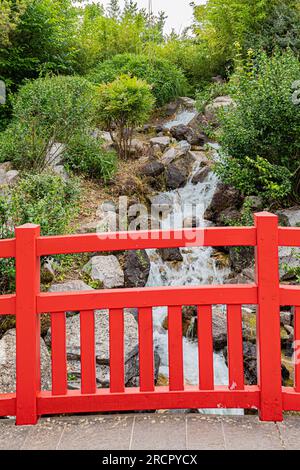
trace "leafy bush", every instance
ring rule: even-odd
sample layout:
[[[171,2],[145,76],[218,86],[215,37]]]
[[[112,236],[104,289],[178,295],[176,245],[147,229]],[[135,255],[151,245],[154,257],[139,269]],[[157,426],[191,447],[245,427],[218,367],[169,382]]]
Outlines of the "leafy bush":
[[[104,143],[99,139],[93,136],[88,132],[76,134],[69,140],[66,151],[64,154],[64,160],[66,167],[76,173],[83,174],[93,178],[98,178],[103,179],[105,183],[111,179],[116,169],[116,152],[103,149],[102,144]]]
[[[0,136],[0,161],[10,160],[14,162],[16,167],[23,169],[43,170],[50,162],[46,157],[53,142],[67,143],[74,134],[90,126],[95,116],[94,99],[96,93],[95,87],[86,80],[79,77],[61,77],[49,77],[29,82],[21,88],[13,102],[13,121]]]
[[[40,224],[42,235],[53,235],[66,233],[73,218],[76,214],[79,200],[80,192],[79,180],[74,178],[67,181],[62,180],[59,176],[51,173],[44,173],[40,174],[29,174],[24,176],[16,187],[3,189],[0,196],[0,238],[9,238],[14,236],[14,227],[28,222]],[[13,292],[15,284],[15,263],[13,259],[0,259],[0,293]]]
[[[253,176],[257,174],[257,170],[253,171],[254,165],[259,168],[261,162],[266,161],[271,165],[264,163],[262,171],[272,175],[271,180],[278,181],[292,179],[295,190],[299,184],[300,136],[300,106],[294,104],[292,99],[293,89],[293,83],[300,78],[300,64],[297,58],[290,52],[282,54],[277,53],[269,59],[265,53],[256,58],[251,67],[239,67],[230,82],[232,97],[237,105],[220,113],[220,119],[222,126],[222,134],[221,143],[226,154],[233,157],[233,161],[225,165],[224,172],[231,168],[232,178],[234,172],[233,168],[241,174],[251,170],[251,175],[245,177],[245,183],[255,185],[256,180],[247,182]],[[261,156],[262,160],[257,160],[257,155]]]
[[[281,200],[290,194],[292,188],[291,179],[291,174],[288,169],[282,166],[274,165],[262,157],[251,158],[246,156],[243,158],[230,158],[226,157],[222,159],[215,166],[216,173],[219,175],[223,182],[238,189],[245,195],[260,195],[266,199],[273,200]]]
[[[187,82],[182,71],[165,59],[151,57],[146,55],[124,54],[120,54],[100,64],[96,68],[92,70],[88,77],[90,81],[96,84],[107,83],[111,82],[121,75],[127,74],[146,81],[152,86],[152,90],[155,97],[157,106],[160,106],[185,93],[187,89]]]
[[[123,75],[111,83],[100,86],[98,104],[98,113],[99,123],[105,126],[110,131],[112,138],[116,145],[120,156],[125,159],[128,158],[131,144],[134,127],[141,125],[148,119],[154,104],[154,99],[151,91],[151,87],[145,81],[125,75]]]

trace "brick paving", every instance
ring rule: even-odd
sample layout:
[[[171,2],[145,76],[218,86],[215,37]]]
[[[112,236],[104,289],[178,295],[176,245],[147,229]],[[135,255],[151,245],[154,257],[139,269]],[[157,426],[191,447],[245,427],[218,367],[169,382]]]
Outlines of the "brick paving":
[[[289,450],[300,449],[300,416],[286,416],[283,423],[261,423],[256,416],[211,416],[207,415],[162,413],[158,414],[98,415],[62,417],[42,418],[36,426],[17,427],[12,419],[0,420],[0,450],[139,450],[235,450],[242,449],[249,450],[270,449]]]

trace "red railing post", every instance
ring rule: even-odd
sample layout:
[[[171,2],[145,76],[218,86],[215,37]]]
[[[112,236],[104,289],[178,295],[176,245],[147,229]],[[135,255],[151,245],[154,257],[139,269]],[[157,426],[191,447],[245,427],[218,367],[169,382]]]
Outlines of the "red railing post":
[[[27,224],[15,229],[16,237],[16,424],[23,425],[35,424],[38,418],[37,411],[37,393],[40,389],[40,320],[37,314],[36,303],[36,298],[40,288],[40,260],[37,255],[36,244],[36,240],[40,233],[40,229],[39,225]]]
[[[272,214],[265,212],[255,214],[255,224],[257,232],[256,263],[256,280],[258,288],[257,340],[257,368],[258,384],[260,388],[260,419],[264,421],[282,421],[283,417],[282,408],[281,350],[280,329],[279,281],[278,238],[278,217]]]

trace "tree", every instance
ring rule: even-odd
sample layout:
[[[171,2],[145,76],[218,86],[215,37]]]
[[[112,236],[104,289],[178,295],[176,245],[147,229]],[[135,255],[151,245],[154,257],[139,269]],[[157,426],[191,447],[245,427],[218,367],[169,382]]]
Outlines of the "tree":
[[[120,8],[119,4],[119,0],[110,0],[110,2],[108,8],[107,7],[108,13],[110,18],[113,18],[117,20],[119,19],[121,11]]]
[[[151,90],[151,86],[144,81],[127,75],[123,75],[111,83],[100,86],[98,104],[98,113],[99,124],[106,127],[109,131],[121,158],[127,159],[129,156],[133,133],[135,127],[144,124],[149,117],[154,105],[154,99]]]

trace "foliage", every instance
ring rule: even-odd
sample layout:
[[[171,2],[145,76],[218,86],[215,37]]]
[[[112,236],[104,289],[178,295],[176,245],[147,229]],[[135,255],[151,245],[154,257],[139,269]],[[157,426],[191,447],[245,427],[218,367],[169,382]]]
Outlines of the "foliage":
[[[197,110],[201,113],[205,112],[205,107],[212,102],[215,98],[229,94],[228,93],[228,87],[227,83],[214,83],[212,84],[208,84],[201,89],[201,90],[197,92],[196,97],[196,104]]]
[[[224,177],[227,173],[228,178],[236,178],[240,175],[234,175],[235,170],[241,173],[246,185],[256,185],[256,178],[252,182],[245,172],[249,170],[254,178],[258,171],[271,175],[270,180],[279,181],[279,187],[287,179],[293,180],[294,191],[299,192],[300,127],[300,106],[293,103],[292,96],[294,82],[300,78],[300,64],[298,59],[289,51],[282,54],[278,53],[269,58],[264,53],[252,60],[253,64],[250,66],[251,59],[244,67],[238,66],[230,82],[231,93],[236,105],[220,113],[220,119],[222,126],[222,136],[221,141],[224,151],[234,159],[224,166]],[[257,155],[261,156],[261,160],[257,160]],[[278,196],[283,195],[280,189]],[[287,185],[288,190],[291,185]]]
[[[121,75],[129,74],[138,78],[146,81],[152,86],[152,90],[156,100],[156,104],[160,106],[185,93],[187,86],[186,80],[182,72],[168,61],[161,58],[150,58],[146,55],[122,54],[114,57],[98,65],[90,74],[88,78],[94,83],[98,84],[111,82]]]
[[[61,77],[48,77],[29,82],[20,89],[13,102],[13,120],[6,130],[0,136],[0,161],[12,160],[18,168],[41,170],[51,164],[49,157],[49,151],[53,143],[58,142],[67,144],[74,134],[90,126],[95,116],[94,98],[96,94],[96,88],[84,79],[79,77]],[[52,155],[51,159],[54,160],[56,155]]]
[[[17,186],[11,189],[7,188],[2,190],[0,197],[0,234],[1,238],[8,238],[14,236],[14,227],[29,222],[36,223],[41,225],[41,231],[43,235],[50,235],[63,234],[68,230],[70,222],[76,214],[80,193],[79,179],[71,179],[65,182],[57,175],[50,173],[44,173],[42,174],[27,174],[22,178]],[[13,292],[15,283],[15,264],[13,259],[0,259],[0,293]]]
[[[64,157],[65,166],[74,172],[85,175],[91,178],[101,179],[105,182],[110,181],[116,170],[116,153],[113,151],[106,150],[102,148],[103,141],[91,135],[91,132],[77,133],[69,140]]]
[[[131,77],[124,74],[111,83],[100,86],[98,104],[98,116],[100,124],[104,125],[110,131],[112,138],[116,145],[120,156],[125,159],[128,158],[131,144],[134,127],[141,125],[148,119],[154,104],[154,99],[151,92],[151,87],[146,82],[135,77]]]

